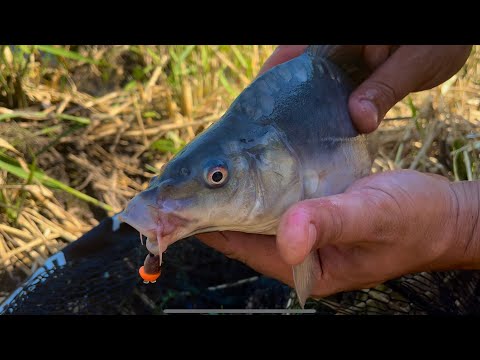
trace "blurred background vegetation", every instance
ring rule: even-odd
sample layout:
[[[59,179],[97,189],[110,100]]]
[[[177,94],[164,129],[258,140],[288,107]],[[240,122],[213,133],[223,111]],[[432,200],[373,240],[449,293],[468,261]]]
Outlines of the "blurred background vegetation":
[[[147,186],[148,182],[165,163],[197,134],[220,118],[231,102],[251,81],[276,46],[271,45],[251,46],[77,46],[19,46],[0,46],[0,300],[52,254],[90,229],[105,217],[122,210],[128,200]],[[404,168],[440,174],[454,180],[474,180],[479,178],[480,118],[480,48],[475,46],[468,62],[457,75],[437,88],[408,96],[391,110],[374,137],[380,146],[373,168],[374,172]]]

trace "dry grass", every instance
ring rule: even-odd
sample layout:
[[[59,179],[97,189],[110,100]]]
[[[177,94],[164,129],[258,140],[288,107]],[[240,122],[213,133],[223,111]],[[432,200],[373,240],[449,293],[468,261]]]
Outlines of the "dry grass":
[[[30,274],[50,255],[98,223],[101,218],[121,210],[129,199],[144,188],[159,168],[200,131],[219,118],[234,98],[253,78],[274,46],[147,46],[11,47],[1,46],[0,55],[0,273],[17,283]],[[479,161],[480,133],[476,132],[480,118],[480,47],[476,47],[466,66],[452,80],[433,90],[412,95],[393,108],[378,131],[380,146],[373,172],[407,168],[444,175],[453,180],[479,179]]]

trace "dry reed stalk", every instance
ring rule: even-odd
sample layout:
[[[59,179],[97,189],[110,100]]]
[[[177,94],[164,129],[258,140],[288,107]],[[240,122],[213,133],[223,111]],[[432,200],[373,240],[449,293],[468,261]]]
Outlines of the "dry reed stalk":
[[[243,86],[247,86],[251,81],[244,75],[242,71],[229,60],[225,55],[220,52],[216,52],[216,56],[241,80]]]
[[[181,108],[183,116],[183,121],[186,125],[187,132],[188,134],[187,141],[191,141],[195,137],[195,133],[193,129],[190,125],[192,121],[192,115],[193,101],[192,88],[190,83],[184,75],[186,72],[184,62],[181,65],[181,74],[182,72],[181,81]]]
[[[0,229],[0,233],[8,240],[7,247],[14,249],[7,251],[6,255],[7,261],[12,261],[12,258],[16,258],[28,267],[33,261],[38,254],[36,250],[37,249],[33,249],[29,252],[24,253],[20,251],[20,252],[12,254],[12,251],[16,251],[19,248],[29,244],[15,237],[9,235],[1,230]]]
[[[156,84],[162,73],[163,66],[156,66],[146,86],[145,87],[144,94],[145,92],[145,98],[142,100],[146,103],[150,103],[152,100],[152,89],[155,84]]]
[[[48,240],[43,233],[38,227],[35,222],[29,214],[24,213],[21,215],[22,221],[24,218],[24,221],[22,225],[29,229],[31,233],[35,236],[40,238],[43,242],[46,248],[48,248],[49,253],[54,253],[54,249],[48,244]],[[49,254],[45,252],[45,249],[39,248],[41,254],[48,257]]]
[[[26,241],[30,241],[34,239],[33,238],[31,234],[23,230],[9,226],[4,224],[0,224],[0,231],[1,231]]]
[[[24,211],[36,221],[41,227],[45,229],[44,231],[49,231],[50,233],[49,235],[45,235],[49,240],[59,237],[59,231],[62,231],[70,232],[72,236],[78,235],[85,227],[81,225],[77,225],[73,223],[79,221],[70,216],[71,221],[59,221],[61,228],[59,224],[58,230],[60,230],[55,233],[51,233],[52,229],[51,225],[46,217],[36,211],[32,209],[27,209],[29,210]]]
[[[136,96],[132,96],[132,100],[135,112],[135,116],[138,124],[142,133],[143,146],[148,147],[148,141],[147,137],[145,133],[145,128],[142,116],[141,117],[140,109],[138,104],[138,100]]]
[[[43,222],[47,225],[52,229],[58,233],[61,234],[61,237],[70,242],[74,241],[77,239],[78,233],[76,237],[76,235],[69,232],[64,228],[60,225],[58,225],[54,223],[50,220],[44,217],[42,217]],[[25,212],[32,214],[32,209],[27,208],[26,207]],[[33,238],[32,236],[31,239]]]
[[[72,98],[71,95],[67,94],[62,101],[58,107],[56,111],[57,114],[61,114],[63,113],[70,102],[71,98]]]
[[[426,154],[435,138],[443,123],[442,122],[432,121],[429,125],[427,129],[427,134],[426,136],[422,147],[413,160],[409,167],[410,170],[414,170],[416,169],[419,162],[422,158],[426,156]]]
[[[195,120],[189,123],[177,124],[164,124],[156,127],[150,128],[145,128],[145,134],[149,136],[157,135],[160,133],[165,132],[170,130],[183,129],[190,126],[194,126],[203,125],[213,122],[220,117],[217,115],[209,116],[205,118],[199,120]],[[130,138],[135,138],[142,135],[142,132],[139,130],[129,130],[124,133],[124,136]],[[98,137],[92,137],[91,140],[96,140]]]
[[[3,264],[6,261],[7,257],[6,245],[6,241],[3,235],[0,232],[0,259]]]

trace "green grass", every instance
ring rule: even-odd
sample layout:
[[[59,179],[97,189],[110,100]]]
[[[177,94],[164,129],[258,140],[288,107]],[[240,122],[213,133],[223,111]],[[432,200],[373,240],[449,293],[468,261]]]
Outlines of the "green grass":
[[[19,163],[0,154],[0,169],[4,170],[17,177],[22,179],[27,180],[27,184],[31,184],[35,180],[48,187],[61,190],[82,200],[97,206],[105,210],[109,211],[113,210],[111,206],[81,192],[61,182],[50,177],[37,168],[36,170],[34,162],[28,172],[24,169],[23,169]]]
[[[118,71],[126,72],[123,87],[119,90],[138,95],[148,84],[156,69],[161,68],[161,76],[157,82],[166,85],[172,96],[172,101],[181,105],[182,111],[201,106],[203,101],[223,88],[223,103],[227,104],[233,100],[258,71],[261,65],[273,50],[274,46],[208,46],[204,45],[152,46],[137,45],[102,47],[95,46],[23,45],[14,46],[0,46],[0,106],[11,110],[0,114],[0,122],[8,123],[14,120],[25,125],[29,122],[42,121],[46,126],[35,126],[34,134],[40,138],[48,139],[48,143],[23,160],[32,171],[26,171],[16,160],[7,157],[4,149],[0,164],[0,169],[26,182],[37,181],[46,186],[64,191],[82,200],[110,211],[112,207],[46,174],[47,169],[43,169],[35,159],[56,148],[67,137],[82,131],[87,131],[92,122],[91,118],[80,113],[39,111],[39,103],[27,97],[25,87],[45,86],[52,91],[58,91],[64,93],[75,91],[73,77],[77,68],[87,67],[89,73],[95,73],[106,87]],[[159,138],[151,140],[147,151],[170,157],[182,149],[187,144],[178,131],[168,131]],[[155,103],[150,104],[141,104],[141,118],[146,119],[160,120],[165,116]],[[150,165],[145,165],[149,172],[155,169]],[[186,81],[190,86],[184,87]],[[123,62],[118,62],[120,56]],[[193,95],[186,92],[191,91]]]
[[[66,48],[59,46],[59,47],[47,45],[35,45],[33,48],[58,57],[77,61],[80,62],[84,62],[92,64],[99,64],[99,62],[89,57],[83,56],[77,52],[68,50]],[[25,48],[24,46],[20,46],[21,50]]]

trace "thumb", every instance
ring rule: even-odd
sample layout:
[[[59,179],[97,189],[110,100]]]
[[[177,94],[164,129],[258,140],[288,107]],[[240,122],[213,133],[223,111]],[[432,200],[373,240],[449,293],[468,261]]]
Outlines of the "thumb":
[[[348,193],[336,195],[319,199],[312,199],[299,202],[286,211],[280,221],[277,233],[277,248],[284,261],[290,265],[296,265],[302,262],[312,250],[321,248],[329,244],[346,244],[367,239],[375,229],[371,229],[372,226],[382,226],[381,219],[371,222],[364,220],[373,217],[376,210],[374,206],[368,205],[372,203],[366,200],[365,194],[353,191]]]

